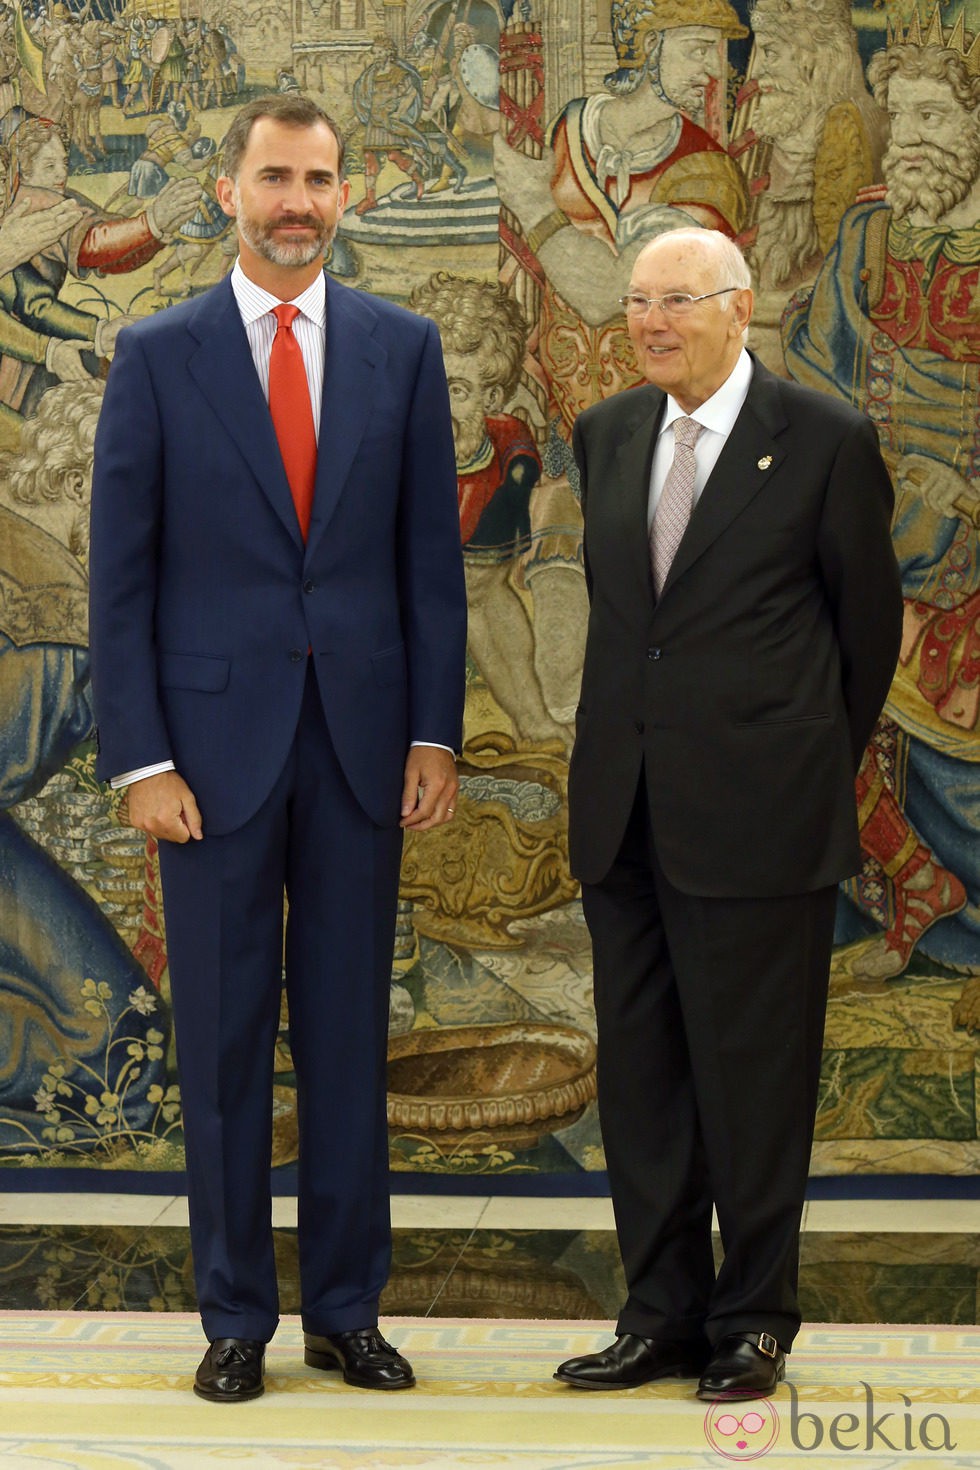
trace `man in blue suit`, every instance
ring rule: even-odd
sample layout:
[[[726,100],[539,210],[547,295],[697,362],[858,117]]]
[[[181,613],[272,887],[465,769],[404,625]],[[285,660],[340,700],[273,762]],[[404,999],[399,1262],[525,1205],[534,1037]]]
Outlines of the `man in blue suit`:
[[[283,968],[283,894],[288,900],[284,963],[300,1135],[298,1227],[306,1362],[366,1388],[410,1388],[412,1368],[377,1332],[378,1299],[391,1263],[385,1089],[386,1033],[402,827],[422,832],[451,818],[457,786],[453,753],[461,745],[465,612],[450,413],[438,335],[431,322],[331,281],[321,263],[347,201],[342,142],[332,121],[307,98],[280,95],[247,104],[226,136],[219,202],[237,224],[240,256],[231,277],[200,297],[147,319],[121,333],[97,436],[91,546],[91,646],[102,777],[127,786],[130,822],[158,838],[184,1117],[195,1280],[208,1347],[194,1386],[204,1398],[235,1401],[263,1392],[264,1348],[279,1320],[269,1185],[273,1061]],[[311,503],[303,513],[286,472],[295,440],[269,412],[270,361],[281,303],[293,303],[292,341],[300,347],[317,439]]]

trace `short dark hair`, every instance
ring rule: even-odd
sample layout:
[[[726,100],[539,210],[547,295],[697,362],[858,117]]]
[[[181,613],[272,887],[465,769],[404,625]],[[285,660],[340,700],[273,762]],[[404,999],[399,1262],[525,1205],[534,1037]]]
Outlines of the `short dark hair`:
[[[309,128],[323,122],[336,138],[338,153],[338,180],[344,180],[345,143],[337,124],[317,103],[302,94],[291,93],[262,96],[246,103],[235,116],[223,140],[222,149],[224,174],[233,180],[237,178],[254,123],[258,120],[266,117],[290,127]]]

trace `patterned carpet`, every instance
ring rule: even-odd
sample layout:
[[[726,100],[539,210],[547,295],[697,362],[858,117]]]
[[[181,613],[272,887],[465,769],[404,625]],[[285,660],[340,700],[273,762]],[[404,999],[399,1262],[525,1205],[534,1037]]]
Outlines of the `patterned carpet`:
[[[387,1332],[414,1362],[420,1381],[415,1391],[390,1395],[349,1390],[336,1378],[303,1368],[299,1322],[286,1318],[268,1354],[266,1396],[242,1406],[206,1404],[190,1393],[191,1375],[204,1347],[199,1323],[193,1315],[123,1313],[77,1314],[0,1312],[0,1465],[3,1470],[218,1470],[222,1467],[408,1470],[507,1470],[619,1470],[623,1467],[723,1467],[728,1463],[764,1460],[774,1470],[804,1465],[818,1470],[856,1457],[863,1470],[940,1464],[943,1470],[974,1470],[980,1460],[980,1329],[820,1326],[805,1331],[791,1360],[790,1381],[769,1401],[738,1406],[698,1404],[690,1382],[649,1385],[629,1393],[593,1394],[563,1388],[550,1376],[559,1359],[609,1341],[606,1324],[402,1318],[384,1323]]]

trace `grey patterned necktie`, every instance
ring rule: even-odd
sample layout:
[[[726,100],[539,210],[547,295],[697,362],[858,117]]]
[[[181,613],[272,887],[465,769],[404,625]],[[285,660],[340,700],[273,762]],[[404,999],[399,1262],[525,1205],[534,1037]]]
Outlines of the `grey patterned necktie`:
[[[703,426],[687,416],[674,420],[674,456],[666,477],[651,527],[651,550],[654,585],[657,597],[661,595],[673,560],[688,523],[692,508],[696,466],[694,446]]]

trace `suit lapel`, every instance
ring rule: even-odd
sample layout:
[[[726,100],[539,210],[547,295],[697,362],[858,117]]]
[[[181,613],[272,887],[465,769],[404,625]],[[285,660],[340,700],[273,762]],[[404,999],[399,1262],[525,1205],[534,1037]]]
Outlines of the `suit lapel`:
[[[694,510],[665,582],[662,597],[737,517],[774,473],[786,454],[786,447],[777,441],[788,422],[780,399],[777,378],[754,358],[754,370],[747,397]]]
[[[307,548],[312,550],[327,526],[345,486],[354,458],[369,424],[374,400],[376,371],[386,358],[386,350],[373,338],[378,315],[362,292],[340,285],[327,276],[326,349],[315,494]]]
[[[189,372],[293,539],[302,545],[302,538],[268,407],[262,392],[229,277],[199,299],[199,308],[189,320],[188,329],[200,345],[188,361]]]
[[[303,546],[296,513],[267,404],[263,396],[229,278],[199,299],[199,306],[187,326],[199,345],[189,360],[189,370],[201,392],[224,427],[294,541]],[[307,550],[312,548],[333,513],[370,418],[375,370],[387,354],[372,338],[377,316],[363,294],[341,286],[327,278],[327,335],[316,483]]]
[[[645,595],[652,596],[652,574],[647,523],[650,471],[658,427],[665,402],[665,395],[657,389],[637,388],[628,392],[624,406],[627,412],[622,438],[616,453],[616,463],[619,480],[619,510],[623,523],[624,543],[627,549],[627,560],[632,574],[639,578]]]

